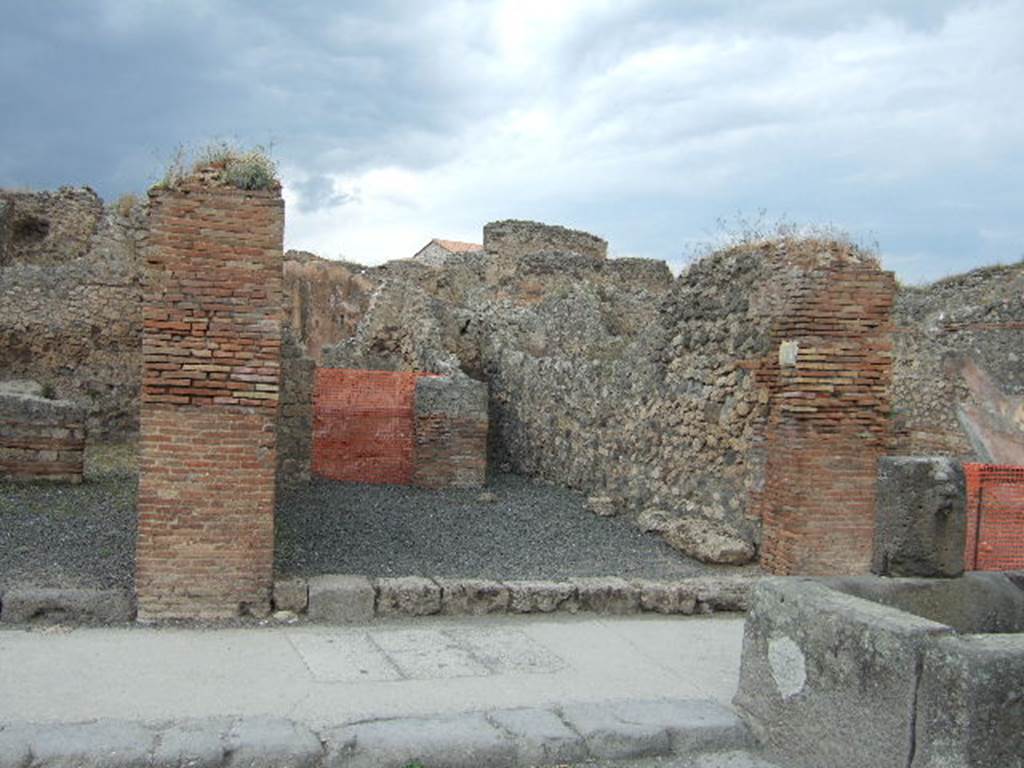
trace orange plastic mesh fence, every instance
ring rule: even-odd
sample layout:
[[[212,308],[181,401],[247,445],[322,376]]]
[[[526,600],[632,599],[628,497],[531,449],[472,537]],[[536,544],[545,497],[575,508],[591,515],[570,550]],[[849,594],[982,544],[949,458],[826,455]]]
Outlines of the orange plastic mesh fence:
[[[316,373],[314,404],[312,470],[316,475],[335,480],[370,483],[408,484],[412,481],[415,387],[420,373],[320,368]]]
[[[999,571],[1024,569],[1024,466],[1009,466],[969,463],[964,465],[967,484],[967,531],[965,566],[968,570]]]

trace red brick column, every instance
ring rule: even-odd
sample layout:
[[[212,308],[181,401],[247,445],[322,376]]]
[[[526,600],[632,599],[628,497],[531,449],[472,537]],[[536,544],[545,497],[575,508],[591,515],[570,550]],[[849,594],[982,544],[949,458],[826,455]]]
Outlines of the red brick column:
[[[146,258],[143,348],[144,381],[141,412],[141,453],[136,581],[140,617],[218,617],[267,612],[272,581],[275,478],[275,424],[278,402],[282,261],[284,207],[279,190],[245,191],[222,185],[210,174],[193,177],[172,189],[151,191],[150,233]]]
[[[892,336],[891,315],[896,286],[892,273],[882,272],[871,261],[836,258],[823,266],[811,265],[804,281],[791,296],[791,305],[775,328],[775,341],[796,343],[758,373],[771,390],[771,412],[765,430],[766,461],[763,489],[754,503],[763,520],[761,562],[766,569],[777,574],[848,574],[869,572],[872,555],[878,458],[885,453],[890,439],[890,386],[892,370]]]

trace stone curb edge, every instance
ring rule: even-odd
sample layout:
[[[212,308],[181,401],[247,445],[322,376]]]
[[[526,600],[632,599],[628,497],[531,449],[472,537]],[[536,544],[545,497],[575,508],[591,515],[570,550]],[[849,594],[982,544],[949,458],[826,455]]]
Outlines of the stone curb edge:
[[[594,759],[612,760],[710,753],[756,747],[748,728],[732,711],[710,700],[654,700],[567,704],[553,708],[521,708],[425,717],[371,720],[315,730],[290,720],[269,717],[196,719],[155,724],[103,719],[80,723],[0,723],[0,768],[44,768],[71,765],[89,768],[169,767],[214,768],[290,766],[297,768],[402,768],[416,762],[430,768],[513,768],[576,763]]]
[[[512,614],[589,612],[607,615],[625,615],[646,612],[673,615],[705,614],[717,612],[744,612],[749,608],[750,593],[761,576],[702,576],[669,581],[632,580],[616,577],[587,577],[564,581],[460,579],[431,578],[415,576],[371,579],[360,575],[325,575],[307,578],[293,578],[276,581],[273,588],[273,610],[324,623],[357,623],[375,619],[439,615],[458,616]],[[150,618],[136,615],[135,601],[130,591],[117,589],[67,589],[14,586],[0,592],[0,623],[11,625],[40,621],[48,623],[120,624]]]

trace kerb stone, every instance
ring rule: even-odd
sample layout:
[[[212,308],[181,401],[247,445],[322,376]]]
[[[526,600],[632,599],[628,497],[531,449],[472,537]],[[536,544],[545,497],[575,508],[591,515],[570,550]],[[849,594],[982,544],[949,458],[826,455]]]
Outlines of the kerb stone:
[[[420,577],[379,578],[376,583],[377,593],[377,613],[382,616],[404,615],[412,616],[434,615],[441,611],[441,587],[431,579]]]
[[[580,762],[589,756],[583,738],[567,726],[557,714],[550,710],[535,708],[501,710],[488,713],[488,719],[502,731],[509,735],[516,744],[517,764],[526,766],[566,764]]]
[[[473,579],[464,580],[446,579],[439,579],[438,583],[442,591],[442,613],[450,615],[482,615],[494,613],[502,613],[508,610],[510,596],[508,587],[499,582]]]
[[[427,767],[444,766],[448,768],[512,768],[516,763],[516,748],[514,743],[486,720],[482,714],[467,714],[446,717],[400,719],[368,722],[343,727],[327,734],[328,753],[327,768],[405,768],[415,761]]]
[[[311,619],[330,623],[356,623],[369,621],[374,617],[375,591],[369,579],[363,576],[345,575],[316,576],[309,580],[309,595],[308,614]]]

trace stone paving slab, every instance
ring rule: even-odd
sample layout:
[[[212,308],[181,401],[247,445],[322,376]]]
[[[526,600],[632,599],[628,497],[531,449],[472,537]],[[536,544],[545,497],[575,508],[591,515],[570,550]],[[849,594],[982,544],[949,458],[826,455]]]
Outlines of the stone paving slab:
[[[434,768],[524,768],[528,766],[555,766],[596,760],[681,755],[697,759],[711,751],[735,750],[748,745],[747,733],[738,724],[728,739],[705,714],[714,709],[713,721],[730,717],[722,706],[709,702],[662,700],[568,705],[554,709],[530,708],[353,722],[317,730],[289,719],[269,717],[197,720],[146,724],[134,721],[104,720],[82,723],[19,723],[0,726],[0,768],[290,768],[405,768],[413,763]]]
[[[218,717],[285,717],[317,728],[352,721],[529,707],[551,707],[563,701],[600,702],[624,697],[710,699],[727,705],[736,691],[744,621],[731,615],[598,617],[544,614],[535,616],[420,617],[403,621],[377,621],[359,626],[302,625],[256,629],[50,628],[0,630],[0,721],[81,721],[97,718],[155,721]],[[436,652],[444,650],[449,666],[439,666]]]

